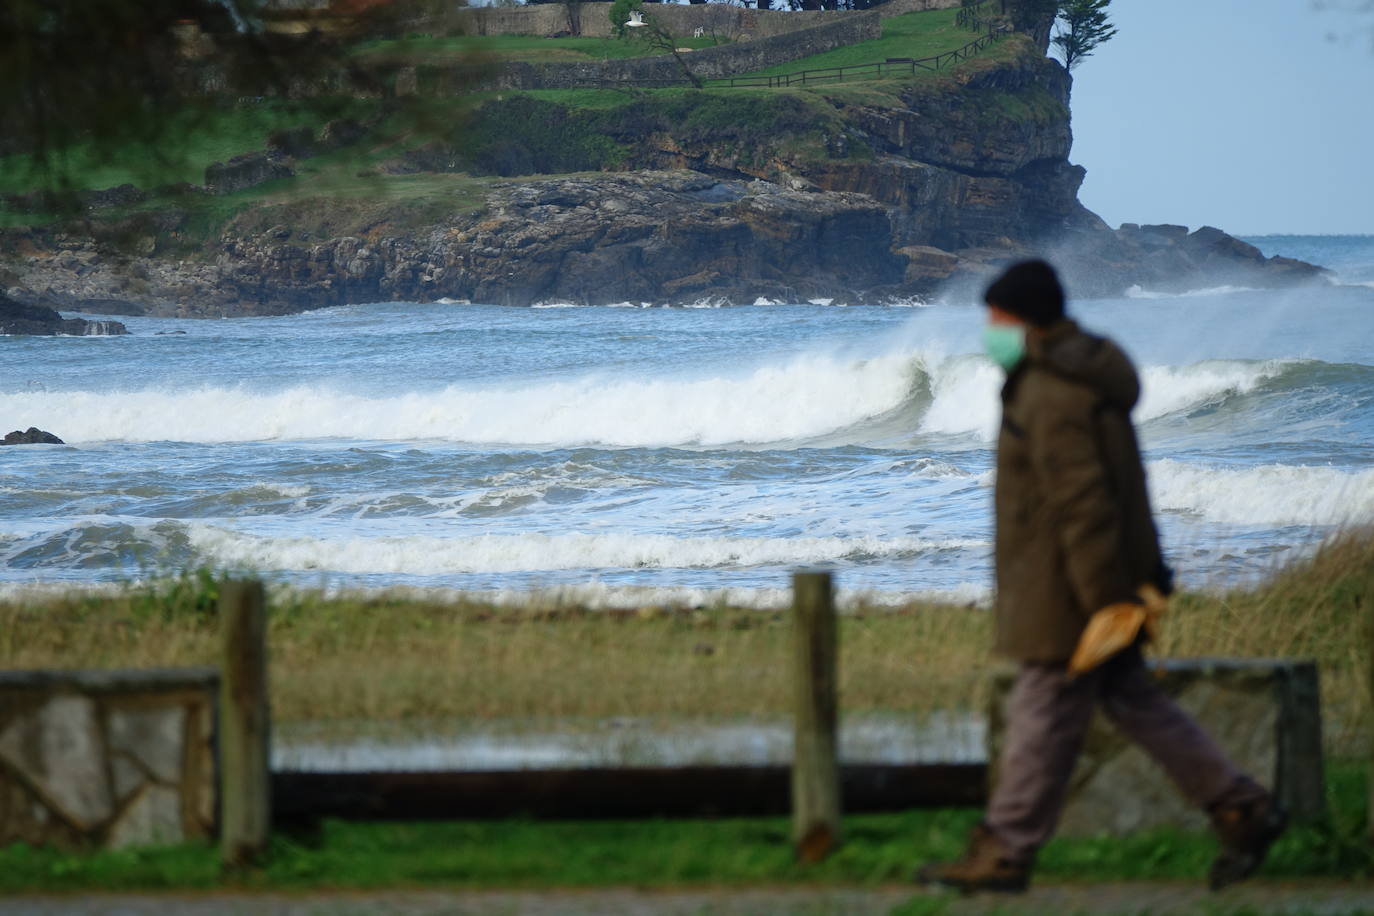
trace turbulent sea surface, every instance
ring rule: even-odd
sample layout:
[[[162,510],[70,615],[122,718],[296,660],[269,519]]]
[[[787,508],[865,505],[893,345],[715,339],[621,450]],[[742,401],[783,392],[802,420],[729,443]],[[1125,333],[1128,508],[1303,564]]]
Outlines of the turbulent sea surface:
[[[781,602],[791,569],[819,563],[835,567],[844,592],[882,602],[932,593],[979,601],[990,587],[992,451],[1000,374],[977,350],[982,310],[965,301],[924,306],[839,308],[817,303],[690,308],[600,307],[505,308],[479,305],[397,303],[344,307],[280,318],[203,321],[130,318],[128,338],[0,338],[0,431],[39,425],[69,444],[0,449],[0,583],[7,587],[129,581],[195,566],[251,570],[302,586],[455,588],[514,598],[549,589],[596,604],[726,599],[763,605]],[[1186,585],[1214,587],[1258,578],[1341,527],[1374,521],[1374,237],[1270,237],[1250,240],[1266,250],[1333,266],[1340,285],[1283,292],[1220,287],[1175,297],[1135,288],[1126,299],[1075,302],[1081,323],[1117,337],[1141,367],[1145,393],[1137,412],[1167,550]]]

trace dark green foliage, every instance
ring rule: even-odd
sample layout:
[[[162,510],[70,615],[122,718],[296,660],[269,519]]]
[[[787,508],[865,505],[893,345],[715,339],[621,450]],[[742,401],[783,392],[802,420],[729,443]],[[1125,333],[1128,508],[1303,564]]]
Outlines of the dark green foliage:
[[[174,577],[155,580],[150,584],[131,594],[131,606],[137,616],[154,617],[169,621],[180,619],[195,621],[208,621],[217,617],[219,590],[223,574],[208,568],[201,567],[182,571]]]
[[[1010,18],[1014,30],[1031,34],[1038,39],[1053,21],[1064,0],[1002,0],[1002,4]]]
[[[635,121],[642,119],[655,124],[655,129],[671,131],[676,137],[691,141],[720,137],[724,139],[761,141],[784,134],[803,132],[818,126],[816,110],[795,96],[731,95],[722,93],[710,95],[684,94],[637,104],[626,110],[626,127],[632,129]]]
[[[1051,41],[1062,53],[1065,66],[1071,70],[1103,43],[1111,39],[1117,32],[1108,19],[1106,10],[1111,0],[1064,0],[1060,7],[1059,16],[1060,30]]]
[[[574,108],[522,95],[485,103],[465,126],[459,147],[462,157],[475,173],[507,176],[615,169],[627,162],[644,163],[637,155],[649,134],[666,133],[684,143],[705,142],[773,147],[790,137],[815,131],[821,124],[818,109],[794,96],[780,93],[765,95],[723,91],[719,93],[678,92],[646,94],[610,108]]]
[[[991,0],[961,0],[961,5],[955,20],[957,26],[977,32],[985,31],[993,25],[992,17],[999,12],[1000,7]]]
[[[5,0],[0,9],[0,155],[22,153],[34,167],[38,187],[59,192],[71,187],[67,154],[78,149],[87,160],[98,161],[103,154],[138,147],[144,159],[174,167],[181,162],[183,139],[193,133],[198,112],[204,107],[198,88],[199,72],[211,73],[229,96],[258,96],[284,92],[291,80],[310,77],[340,63],[334,46],[314,35],[305,40],[270,34],[257,27],[258,0],[17,0]],[[181,54],[195,35],[205,55],[193,61]]]
[[[580,116],[561,106],[522,96],[485,104],[466,127],[460,149],[475,173],[508,176],[597,170],[614,166],[623,158],[622,148],[598,129],[595,117]]]

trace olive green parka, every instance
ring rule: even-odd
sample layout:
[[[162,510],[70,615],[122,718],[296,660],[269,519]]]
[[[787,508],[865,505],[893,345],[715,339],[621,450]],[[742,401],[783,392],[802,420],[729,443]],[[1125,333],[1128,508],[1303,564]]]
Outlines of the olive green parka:
[[[1130,414],[1139,397],[1139,381],[1130,360],[1112,341],[1083,332],[1073,321],[1064,318],[1041,333],[1028,334],[1026,357],[1008,376],[1002,392],[1003,415],[998,441],[995,496],[996,650],[1020,662],[1059,663],[1070,658],[1090,615],[1112,603],[1134,600],[1137,588],[1148,581],[1167,593],[1170,586],[1149,504],[1145,475]]]

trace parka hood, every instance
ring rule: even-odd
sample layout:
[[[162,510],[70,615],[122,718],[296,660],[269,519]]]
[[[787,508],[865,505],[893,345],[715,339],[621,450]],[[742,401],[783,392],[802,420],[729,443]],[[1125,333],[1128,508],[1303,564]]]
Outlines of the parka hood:
[[[1031,335],[1027,341],[1027,352],[1031,361],[1056,374],[1091,387],[1109,401],[1130,412],[1140,397],[1139,379],[1132,363],[1122,350],[1111,340],[1085,332],[1072,320],[1064,319],[1049,327],[1043,336]]]

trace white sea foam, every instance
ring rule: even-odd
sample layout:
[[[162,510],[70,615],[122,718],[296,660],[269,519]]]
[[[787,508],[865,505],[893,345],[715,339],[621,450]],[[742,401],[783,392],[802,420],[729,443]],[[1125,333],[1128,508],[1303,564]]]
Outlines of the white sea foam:
[[[902,558],[934,551],[987,547],[986,541],[963,539],[940,540],[911,537],[812,537],[788,538],[728,537],[676,537],[638,533],[594,533],[491,535],[445,538],[420,535],[385,537],[275,537],[251,535],[200,522],[187,528],[190,546],[216,564],[268,570],[322,570],[350,574],[404,574],[503,573],[578,569],[741,568],[778,565],[791,566],[842,560]]]
[[[1374,523],[1374,469],[1357,471],[1318,466],[1267,465],[1245,468],[1218,468],[1165,459],[1149,464],[1149,479],[1153,503],[1157,510],[1187,513],[1224,524],[1280,526],[1285,525],[1335,525]]]
[[[1262,362],[1209,361],[1183,367],[1147,367],[1142,374],[1142,398],[1134,414],[1137,421],[1146,421],[1214,402],[1225,397],[1251,392],[1264,382],[1277,376],[1293,365],[1293,361],[1270,360]]]
[[[217,442],[345,437],[378,440],[438,439],[482,443],[637,446],[782,442],[818,436],[851,426],[902,405],[912,387],[914,368],[910,354],[899,353],[868,359],[810,355],[745,373],[696,378],[633,379],[591,376],[560,381],[487,388],[453,386],[437,391],[375,398],[313,385],[266,393],[230,388],[208,388],[186,391],[149,390],[133,392],[23,392],[0,396],[0,415],[62,416],[62,435],[70,442],[119,440]]]
[[[1002,372],[979,355],[945,356],[907,349],[865,359],[812,353],[746,372],[697,377],[634,378],[595,376],[503,386],[452,386],[435,391],[373,397],[322,386],[301,386],[270,393],[227,388],[122,392],[33,390],[0,395],[0,415],[62,416],[62,433],[67,442],[149,441],[224,442],[342,438],[400,441],[432,439],[488,444],[603,445],[621,447],[788,443],[833,434],[899,409],[928,384],[930,402],[919,422],[919,432],[992,437],[996,430]],[[1182,367],[1148,367],[1143,372],[1144,397],[1135,417],[1142,422],[1250,390],[1292,364],[1274,359],[1266,362],[1214,361]]]
[[[312,487],[302,484],[293,485],[270,481],[255,481],[249,489],[262,491],[286,498],[301,498],[309,495]]]
[[[1195,298],[1219,296],[1247,292],[1256,292],[1256,289],[1242,286],[1225,285],[1178,292],[1168,292],[1148,290],[1137,284],[1130,287],[1125,291],[1126,298],[1151,300],[1166,299]]]
[[[391,587],[383,590],[387,595],[421,600],[486,602],[507,607],[541,607],[580,606],[598,609],[625,609],[649,607],[680,608],[726,606],[780,611],[791,606],[794,597],[790,588],[651,586],[609,584],[595,579],[587,582],[542,588],[509,588],[482,590],[461,590],[442,588]],[[986,608],[991,603],[992,591],[988,584],[962,583],[948,588],[907,591],[837,587],[835,595],[836,606],[841,610],[897,608],[918,601]],[[329,595],[377,594],[377,590],[361,589],[343,585],[326,589]]]

